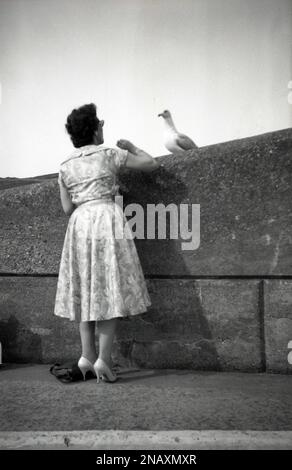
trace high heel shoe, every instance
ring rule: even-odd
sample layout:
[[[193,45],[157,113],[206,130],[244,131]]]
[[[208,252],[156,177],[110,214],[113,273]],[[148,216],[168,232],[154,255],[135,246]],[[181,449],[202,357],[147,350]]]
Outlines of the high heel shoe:
[[[114,382],[118,379],[117,378],[116,374],[111,371],[111,370],[104,361],[100,358],[98,358],[96,362],[95,362],[93,366],[97,379],[97,383],[99,383],[100,379],[100,378],[105,381],[110,382]]]
[[[83,376],[84,382],[86,379],[86,374],[89,370],[90,371],[95,375],[96,375],[94,367],[92,363],[86,358],[82,356],[81,357],[78,362],[78,366]]]

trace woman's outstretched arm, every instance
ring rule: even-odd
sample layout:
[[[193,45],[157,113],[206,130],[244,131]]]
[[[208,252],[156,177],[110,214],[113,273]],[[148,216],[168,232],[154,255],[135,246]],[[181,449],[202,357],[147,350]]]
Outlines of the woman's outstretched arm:
[[[117,142],[118,147],[124,150],[128,150],[128,155],[125,166],[128,168],[135,170],[139,170],[147,172],[150,172],[160,167],[160,165],[158,161],[146,152],[141,149],[137,148],[132,142],[122,139]]]

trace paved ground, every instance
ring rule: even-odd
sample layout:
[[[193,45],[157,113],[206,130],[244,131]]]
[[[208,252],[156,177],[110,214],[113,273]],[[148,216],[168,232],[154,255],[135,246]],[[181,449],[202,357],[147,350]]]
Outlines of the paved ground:
[[[84,441],[90,432],[110,431],[132,431],[122,435],[122,440],[133,431],[144,433],[145,440],[156,433],[156,439],[168,436],[175,442],[174,431],[210,431],[209,437],[224,440],[229,434],[222,431],[242,431],[241,436],[249,437],[246,431],[274,431],[266,434],[268,440],[274,435],[283,442],[290,438],[292,447],[292,428],[292,376],[278,375],[166,370],[120,370],[119,379],[115,384],[106,383],[96,384],[96,380],[91,380],[69,384],[63,384],[50,374],[48,365],[7,365],[0,368],[0,444],[6,436],[17,440],[24,436],[44,437],[49,446],[48,435],[60,437],[59,431],[79,434],[76,445],[85,445]],[[59,442],[64,445],[64,433],[62,438]],[[216,435],[211,430],[221,431]],[[263,437],[265,433],[254,434]],[[25,447],[25,440],[20,444]]]

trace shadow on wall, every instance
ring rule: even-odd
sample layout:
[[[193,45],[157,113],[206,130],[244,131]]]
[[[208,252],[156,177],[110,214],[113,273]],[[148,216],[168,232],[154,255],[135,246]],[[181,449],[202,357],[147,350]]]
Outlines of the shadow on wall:
[[[3,362],[12,362],[23,363],[32,362],[41,363],[43,362],[41,337],[37,334],[35,334],[23,324],[20,323],[15,314],[10,314],[7,320],[0,320],[0,340],[2,344]],[[7,303],[4,309],[10,309],[12,313],[14,308],[13,303]]]
[[[120,320],[118,328],[114,352],[115,360],[125,366],[130,366],[152,368],[206,369],[221,370],[215,341],[212,337],[212,332],[202,306],[199,290],[194,280],[174,279],[160,279],[154,277],[147,282],[152,305],[145,314]],[[121,185],[121,190],[124,200],[124,205],[142,201],[145,210],[146,204],[155,204],[162,203],[166,205],[172,203],[179,204],[188,198],[188,190],[184,183],[175,175],[162,168],[159,172],[159,176],[153,175],[138,175],[135,179],[135,186],[131,186],[129,191],[126,186]],[[143,266],[145,244],[149,245],[147,251],[164,251],[166,256],[171,253],[172,263],[175,263],[178,273],[188,272],[181,253],[180,240],[158,240],[156,231],[156,240],[135,240],[137,249]],[[167,217],[167,234],[169,234],[169,217]],[[166,189],[172,187],[171,195]]]
[[[127,365],[150,368],[164,368],[221,370],[215,341],[200,301],[199,295],[194,282],[189,281],[169,280],[152,280],[148,283],[152,306],[146,313],[135,318],[122,319],[119,324],[116,345],[120,354],[125,360]]]

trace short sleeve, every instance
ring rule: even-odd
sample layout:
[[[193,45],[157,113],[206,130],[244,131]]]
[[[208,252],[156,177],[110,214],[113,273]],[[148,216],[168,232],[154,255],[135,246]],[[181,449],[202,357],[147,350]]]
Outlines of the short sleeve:
[[[127,159],[128,155],[128,151],[127,150],[119,149],[114,149],[114,153],[113,157],[115,165],[118,168],[125,166]]]
[[[60,187],[61,185],[64,186],[64,181],[63,181],[61,169],[59,170],[58,179],[58,183]]]

